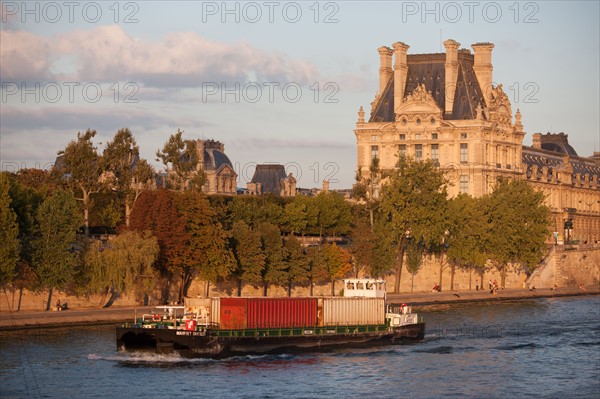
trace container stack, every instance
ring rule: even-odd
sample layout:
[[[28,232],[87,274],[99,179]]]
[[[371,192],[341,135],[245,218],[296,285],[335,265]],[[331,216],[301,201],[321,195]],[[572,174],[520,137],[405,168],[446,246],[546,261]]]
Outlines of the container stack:
[[[256,297],[251,298],[239,297],[225,297],[223,298],[187,298],[185,304],[185,310],[186,318],[196,320],[199,325],[218,326],[224,330],[312,327],[316,326],[373,325],[380,325],[385,324],[385,300],[381,298],[341,297],[270,298]]]

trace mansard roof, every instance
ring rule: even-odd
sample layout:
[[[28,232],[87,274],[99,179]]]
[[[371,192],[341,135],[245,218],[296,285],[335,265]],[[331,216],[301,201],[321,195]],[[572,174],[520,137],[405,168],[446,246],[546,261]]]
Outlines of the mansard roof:
[[[258,164],[256,167],[251,183],[261,183],[263,193],[272,193],[279,194],[281,191],[281,179],[286,179],[285,169],[283,165],[277,164]]]
[[[580,157],[575,154],[575,156],[569,156],[571,155],[562,151],[564,150],[548,150],[543,148],[541,149],[527,146],[523,146],[522,155],[522,162],[526,165],[528,169],[535,165],[539,168],[546,166],[551,170],[564,167],[565,155],[569,155],[568,161],[573,168],[573,175],[577,174],[586,175],[584,174],[597,175],[600,179],[600,166],[590,159]]]
[[[446,98],[445,87],[445,71],[446,53],[434,53],[432,54],[421,54],[407,55],[407,61],[408,67],[407,80],[404,92],[405,96],[413,92],[419,84],[424,84],[427,91],[430,91],[437,105],[444,111]],[[482,91],[473,69],[474,56],[467,50],[458,50],[458,76],[452,112],[444,115],[444,119],[448,120],[469,119],[475,119],[478,104],[485,106]],[[393,73],[383,92],[379,98],[370,117],[369,122],[392,122],[395,118],[394,111],[395,107],[394,100],[394,78]]]

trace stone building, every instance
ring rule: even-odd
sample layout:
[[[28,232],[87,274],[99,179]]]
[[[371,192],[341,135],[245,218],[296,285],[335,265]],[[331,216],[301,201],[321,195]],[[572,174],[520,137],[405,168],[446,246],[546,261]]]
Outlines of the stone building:
[[[218,141],[210,140],[196,140],[196,149],[198,157],[197,169],[203,169],[207,179],[206,183],[203,187],[203,192],[210,194],[215,194],[236,195],[236,189],[237,175],[230,160],[224,152],[224,144]]]
[[[600,235],[599,226],[600,212],[598,180],[600,173],[598,156],[586,159],[579,157],[566,141],[566,135],[535,135],[533,147],[523,147],[524,132],[520,110],[513,112],[509,97],[503,92],[502,84],[494,85],[492,81],[492,43],[477,43],[472,45],[473,52],[467,49],[459,49],[460,43],[453,40],[445,40],[445,53],[421,54],[408,54],[409,46],[401,42],[394,43],[391,47],[380,47],[379,89],[372,103],[368,121],[363,106],[359,108],[355,132],[358,152],[358,169],[362,176],[367,176],[373,159],[378,158],[381,170],[393,169],[400,154],[418,160],[431,159],[443,169],[452,185],[448,189],[449,196],[465,193],[477,197],[490,193],[499,177],[526,179],[549,195],[547,204],[552,210],[556,226],[549,226],[551,230],[563,234],[559,224],[572,218],[573,227],[571,237],[589,241]]]
[[[550,208],[552,221],[550,228],[554,235],[555,242],[560,243],[571,240],[577,240],[582,243],[594,243],[600,239],[600,153],[594,153],[593,157],[586,158],[578,156],[577,152],[569,145],[567,135],[563,133],[553,134],[549,133],[545,134],[535,133],[533,137],[533,143],[531,147],[523,146],[523,165],[526,181],[546,194],[546,205]]]
[[[247,183],[247,190],[249,195],[259,195],[269,193],[284,197],[295,196],[297,192],[296,185],[296,180],[290,172],[286,177],[285,169],[283,165],[277,164],[260,164],[257,165],[251,182]]]

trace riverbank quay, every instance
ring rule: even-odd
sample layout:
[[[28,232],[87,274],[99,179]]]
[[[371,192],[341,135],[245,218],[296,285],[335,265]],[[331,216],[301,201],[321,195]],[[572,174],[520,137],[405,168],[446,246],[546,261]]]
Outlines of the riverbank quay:
[[[0,313],[0,331],[20,330],[37,328],[68,327],[110,324],[131,321],[145,313],[153,313],[153,307],[138,307],[84,308],[76,308],[63,311],[28,311],[10,312],[4,311]],[[556,289],[538,289],[531,291],[524,289],[500,289],[495,296],[486,290],[474,291],[453,291],[388,294],[387,298],[390,303],[405,303],[415,306],[468,302],[499,301],[587,295],[600,295],[600,286],[592,287],[588,286],[583,289],[576,287],[564,287]]]
[[[152,313],[154,307],[122,307],[100,308],[81,308],[69,309],[62,311],[28,311],[10,312],[4,311],[0,313],[0,331],[40,328],[85,326],[106,324],[110,324],[135,320],[136,317],[140,317],[145,313]]]
[[[445,291],[439,292],[387,294],[387,301],[393,303],[405,303],[415,306],[419,306],[465,302],[502,301],[544,298],[589,295],[600,295],[600,286],[586,286],[581,288],[577,287],[563,287],[555,289],[545,288],[532,290],[524,289],[499,289],[495,295],[488,290],[470,291]]]

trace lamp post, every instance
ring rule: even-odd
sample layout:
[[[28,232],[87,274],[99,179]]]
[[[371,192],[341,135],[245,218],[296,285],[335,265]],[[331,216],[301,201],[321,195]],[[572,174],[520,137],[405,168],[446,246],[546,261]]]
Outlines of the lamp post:
[[[592,237],[591,238],[592,232],[592,226],[593,222],[592,217],[592,211],[591,209],[594,204],[600,204],[600,200],[588,202],[589,201],[579,200],[579,204],[584,204],[588,206],[588,213],[589,213],[588,217],[589,217],[587,233],[587,241],[591,243]]]

